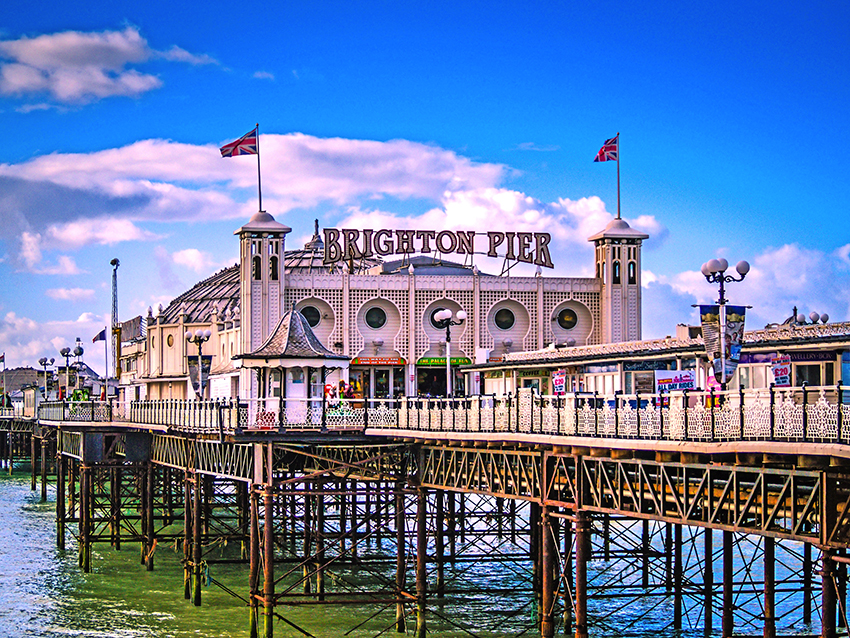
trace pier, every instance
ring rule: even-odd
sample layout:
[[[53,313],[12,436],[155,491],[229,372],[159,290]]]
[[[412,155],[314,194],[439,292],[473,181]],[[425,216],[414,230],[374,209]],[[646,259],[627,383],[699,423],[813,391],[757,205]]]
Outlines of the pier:
[[[726,392],[687,391],[659,395],[579,393],[544,397],[524,388],[515,395],[436,399],[360,400],[331,405],[314,400],[143,401],[120,405],[93,401],[42,403],[35,419],[6,414],[1,418],[0,457],[4,470],[28,463],[45,500],[48,480],[56,480],[56,546],[75,540],[81,570],[91,571],[93,546],[138,547],[140,569],[154,570],[158,546],[181,547],[187,604],[202,605],[204,585],[216,586],[211,566],[217,561],[245,562],[245,589],[229,593],[250,611],[246,636],[311,635],[286,618],[290,605],[375,605],[377,634],[405,632],[424,638],[432,621],[457,622],[441,612],[450,599],[477,605],[479,590],[450,575],[492,564],[494,571],[529,571],[525,592],[516,585],[521,579],[488,582],[488,591],[527,599],[535,632],[547,637],[562,633],[582,638],[603,627],[627,632],[659,604],[669,606],[669,632],[700,630],[705,636],[815,634],[830,638],[846,632],[846,569],[850,539],[850,390],[839,385]]]

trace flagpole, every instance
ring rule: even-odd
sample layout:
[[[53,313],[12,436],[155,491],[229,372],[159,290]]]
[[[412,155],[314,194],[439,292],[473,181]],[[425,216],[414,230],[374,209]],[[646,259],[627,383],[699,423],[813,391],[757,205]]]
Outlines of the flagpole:
[[[618,201],[618,210],[617,219],[621,219],[620,202],[620,154],[619,135],[618,131],[617,136],[617,179]]]
[[[108,351],[108,339],[104,339],[105,363],[104,390],[103,392],[104,400],[108,400],[108,378],[109,374]],[[104,328],[104,334],[106,331],[106,325]],[[120,367],[120,360],[119,363],[117,367]]]
[[[262,205],[261,184],[260,161],[260,154],[259,131],[259,125],[257,122],[256,126],[257,138],[257,146],[258,168],[258,190],[259,208],[259,212],[262,212],[263,208]]]
[[[6,406],[6,402],[9,397],[6,374],[6,370],[7,368],[5,360],[5,350],[3,356],[3,384],[4,392],[3,403],[2,407],[5,408]]]

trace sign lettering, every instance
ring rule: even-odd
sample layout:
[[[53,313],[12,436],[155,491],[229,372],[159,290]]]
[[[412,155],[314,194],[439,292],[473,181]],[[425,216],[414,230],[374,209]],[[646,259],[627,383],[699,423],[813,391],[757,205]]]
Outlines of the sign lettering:
[[[549,233],[511,232],[491,231],[487,233],[487,251],[476,250],[475,241],[477,233],[473,231],[391,230],[387,229],[371,230],[325,228],[324,233],[324,264],[328,265],[342,261],[365,258],[377,255],[381,256],[439,252],[443,254],[485,254],[490,257],[500,257],[554,269],[549,249],[551,238]]]

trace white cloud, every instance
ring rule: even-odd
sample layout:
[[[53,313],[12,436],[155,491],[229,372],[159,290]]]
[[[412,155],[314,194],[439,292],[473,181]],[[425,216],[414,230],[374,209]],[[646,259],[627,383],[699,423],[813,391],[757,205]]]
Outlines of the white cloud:
[[[256,71],[252,77],[256,79],[265,79],[274,81],[275,77],[273,73],[265,71]]]
[[[768,248],[755,256],[751,262],[751,269],[743,281],[726,284],[726,297],[731,303],[751,306],[747,323],[750,328],[759,328],[769,323],[780,322],[790,316],[794,306],[807,315],[812,311],[824,313],[835,319],[850,316],[850,276],[842,247],[829,254],[792,244],[788,244],[775,248]],[[674,294],[691,298],[694,303],[715,303],[718,295],[718,284],[709,284],[699,271],[685,271],[670,277],[658,277],[658,284],[668,286]],[[696,323],[696,312],[692,311],[688,321]],[[732,265],[728,272],[737,276]],[[676,321],[686,321],[683,317]]]
[[[469,230],[484,232],[491,230],[548,233],[553,237],[549,246],[556,274],[568,276],[592,276],[593,247],[587,238],[606,227],[613,217],[598,197],[583,198],[578,200],[560,199],[556,202],[546,203],[517,191],[501,188],[479,188],[470,190],[444,191],[440,207],[433,208],[419,215],[403,216],[379,210],[371,210],[353,207],[348,210],[348,215],[337,225],[352,228],[403,228]],[[502,260],[492,260],[479,256],[475,260],[486,268],[500,270]],[[643,226],[650,226],[662,232],[663,228],[652,216],[641,219]],[[535,266],[520,265],[513,272],[520,274],[530,274]],[[484,249],[485,245],[479,244],[479,248]]]
[[[172,61],[178,61],[196,65],[219,64],[217,60],[208,55],[204,54],[199,55],[193,54],[175,45],[173,45],[169,50],[156,53],[158,57]]]
[[[206,274],[215,269],[216,265],[211,254],[192,248],[174,252],[171,257],[174,263],[180,265],[200,274]]]
[[[160,87],[163,82],[154,75],[142,72],[129,66],[143,63],[154,57],[193,64],[215,64],[215,59],[205,55],[195,55],[176,46],[164,52],[153,51],[135,27],[128,27],[121,31],[85,32],[71,31],[0,41],[0,57],[6,60],[0,63],[0,93],[10,95],[47,94],[59,102],[68,104],[83,103],[114,96],[135,97]]]
[[[7,367],[30,366],[39,368],[38,359],[44,357],[60,360],[59,351],[62,347],[73,346],[77,337],[81,338],[84,344],[90,344],[92,337],[108,323],[108,317],[87,312],[82,314],[73,320],[38,322],[30,318],[18,316],[15,312],[7,312],[0,320],[0,343],[4,344]],[[91,355],[88,349],[83,359],[97,370],[102,371],[103,358],[101,349],[99,355]]]
[[[47,241],[50,245],[74,249],[90,244],[112,245],[124,241],[153,241],[163,238],[159,235],[139,228],[129,220],[123,219],[101,219],[99,220],[79,220],[62,224],[51,225],[47,230]]]
[[[73,288],[56,288],[46,290],[46,295],[51,298],[58,300],[77,301],[81,301],[94,299],[95,291],[91,289]]]

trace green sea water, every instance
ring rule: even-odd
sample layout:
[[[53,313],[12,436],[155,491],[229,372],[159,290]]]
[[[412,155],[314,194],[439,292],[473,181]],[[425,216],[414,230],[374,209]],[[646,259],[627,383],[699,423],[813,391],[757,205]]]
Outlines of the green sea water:
[[[249,637],[249,614],[245,603],[213,584],[204,587],[201,608],[184,599],[181,554],[162,542],[156,550],[156,569],[148,573],[140,563],[139,545],[125,542],[120,552],[103,543],[94,545],[91,574],[78,568],[76,546],[70,532],[66,551],[55,548],[55,492],[50,488],[47,503],[39,503],[39,492],[31,492],[29,477],[10,477],[0,474],[0,638],[64,638],[68,637],[121,638]],[[475,560],[446,566],[446,581],[456,590],[443,600],[429,597],[428,636],[433,638],[539,636],[539,625],[530,583],[530,560],[519,559],[512,561]],[[589,581],[596,592],[616,592],[619,586],[632,592],[624,598],[593,596],[588,601],[592,636],[689,637],[703,636],[701,612],[694,603],[703,596],[697,586],[684,582],[692,597],[686,603],[685,630],[672,631],[672,598],[634,596],[640,582],[640,570],[630,558],[608,561],[595,560],[588,564]],[[396,635],[394,604],[359,603],[355,605],[279,605],[276,610],[293,624],[275,622],[275,637],[367,638]],[[346,582],[361,584],[371,579],[374,589],[394,579],[394,547],[374,543],[363,551],[376,557],[383,553],[386,559],[367,568],[337,566],[329,577],[328,591],[344,589]],[[799,585],[790,583],[777,589],[778,626],[784,635],[817,633],[818,627],[799,623]],[[749,587],[751,596],[739,595],[736,627],[746,635],[756,635],[760,626],[760,586],[758,574]],[[209,576],[243,597],[248,590],[248,570],[245,564],[211,564]],[[796,564],[798,547],[793,545],[778,561],[777,577],[780,582]],[[238,548],[216,548],[209,558],[238,556]],[[491,554],[504,549],[496,538],[486,538]],[[715,609],[715,633],[719,636],[721,606]],[[741,543],[739,567],[746,552],[757,551]],[[700,566],[699,551],[684,559]],[[721,581],[719,556],[715,565],[715,584]],[[652,564],[653,575],[663,570],[663,560]],[[415,618],[408,617],[407,636],[413,633]],[[413,590],[412,569],[408,569],[408,590]],[[715,605],[723,605],[718,588]],[[276,571],[281,576],[287,568],[280,564]],[[631,532],[622,532],[620,538],[629,539]],[[715,539],[715,552],[721,546],[719,537]],[[429,566],[431,583],[434,578],[433,567]],[[697,550],[702,541],[690,545]]]

